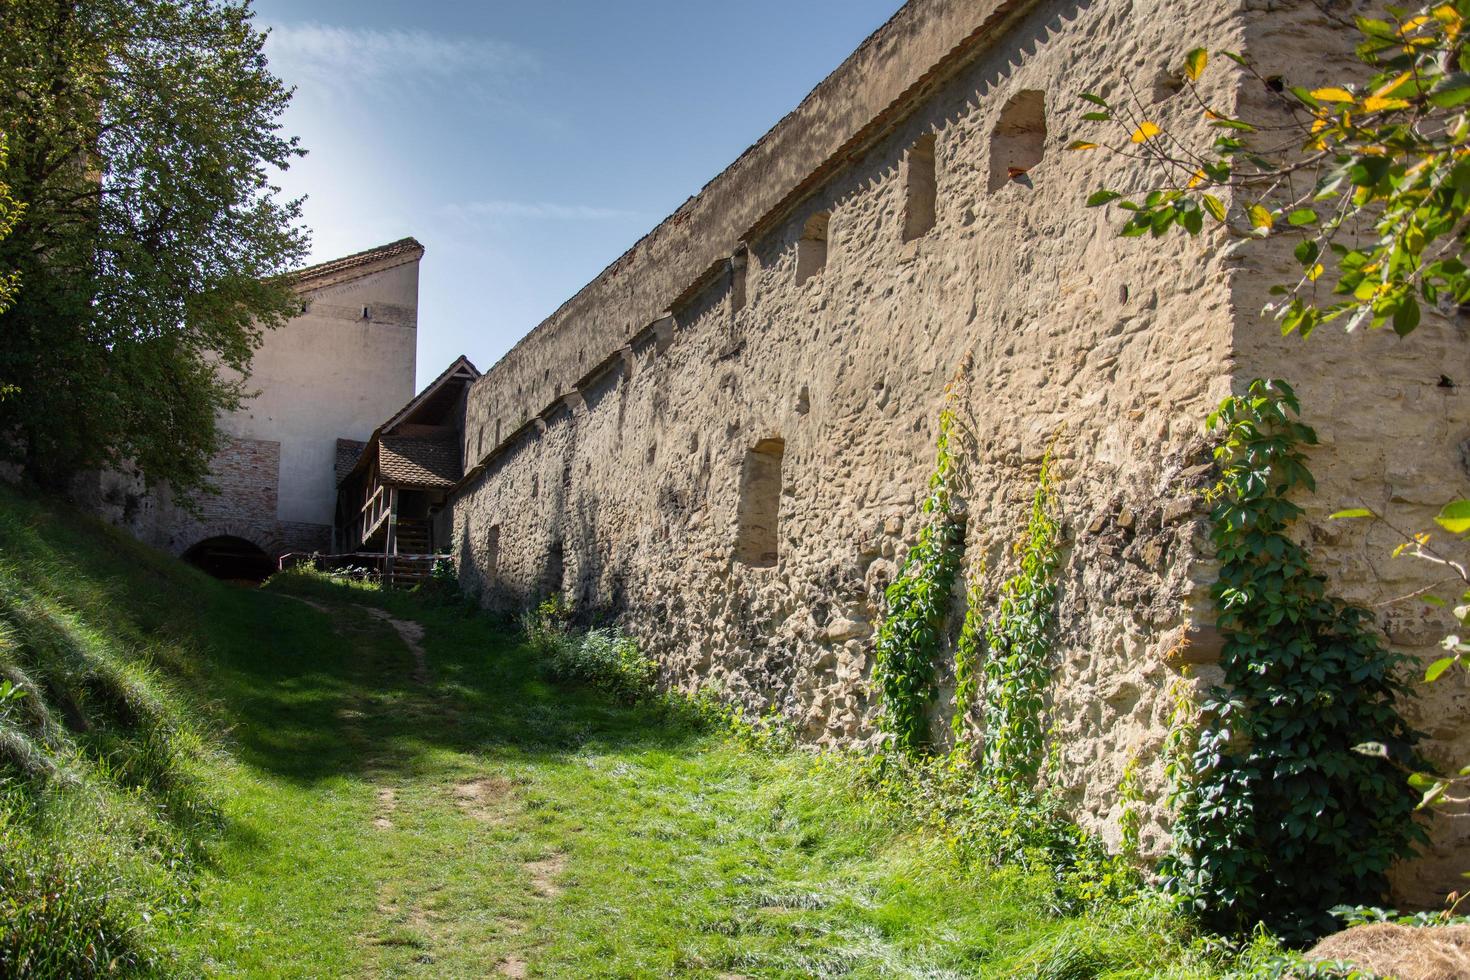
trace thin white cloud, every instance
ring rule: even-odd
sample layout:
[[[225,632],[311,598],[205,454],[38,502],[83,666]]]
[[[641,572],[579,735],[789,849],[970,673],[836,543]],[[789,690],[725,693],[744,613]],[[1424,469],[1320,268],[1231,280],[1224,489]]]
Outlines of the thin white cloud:
[[[467,221],[502,219],[569,221],[594,221],[636,219],[646,217],[639,211],[595,206],[504,200],[487,200],[467,203],[446,205],[441,209],[447,215]]]
[[[534,74],[540,66],[534,54],[512,44],[486,38],[456,38],[420,30],[349,28],[309,22],[271,25],[266,51],[276,74],[291,84],[324,86],[339,91],[381,87],[385,83],[417,89],[427,85],[502,81]]]

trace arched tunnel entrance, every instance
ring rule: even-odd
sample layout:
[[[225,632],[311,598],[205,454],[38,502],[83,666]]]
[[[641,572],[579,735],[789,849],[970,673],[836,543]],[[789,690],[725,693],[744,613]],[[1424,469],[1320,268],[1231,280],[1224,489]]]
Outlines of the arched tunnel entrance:
[[[276,562],[263,550],[248,540],[232,536],[219,536],[206,539],[189,548],[183,555],[183,560],[220,579],[255,584],[262,582],[276,570]]]

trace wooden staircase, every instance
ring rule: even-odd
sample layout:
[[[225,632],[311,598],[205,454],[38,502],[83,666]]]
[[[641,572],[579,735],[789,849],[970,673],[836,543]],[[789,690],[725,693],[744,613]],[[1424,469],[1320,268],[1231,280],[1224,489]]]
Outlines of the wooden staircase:
[[[428,522],[399,518],[396,528],[396,555],[425,556],[431,554],[431,537]],[[427,581],[432,574],[434,559],[421,557],[415,558],[394,557],[390,582],[393,587],[409,588]]]

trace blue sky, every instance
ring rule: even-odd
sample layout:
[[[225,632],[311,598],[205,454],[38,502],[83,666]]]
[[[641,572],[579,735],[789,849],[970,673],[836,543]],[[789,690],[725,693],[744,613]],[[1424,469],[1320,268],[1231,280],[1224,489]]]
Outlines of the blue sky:
[[[446,0],[255,0],[259,22],[273,29],[268,51],[276,73],[299,89],[285,124],[311,153],[280,178],[288,195],[307,195],[306,215],[316,262],[413,235],[427,247],[421,276],[418,378],[422,385],[462,352],[483,369],[755,141],[897,9],[901,0],[752,0],[730,5],[701,0],[454,2]]]

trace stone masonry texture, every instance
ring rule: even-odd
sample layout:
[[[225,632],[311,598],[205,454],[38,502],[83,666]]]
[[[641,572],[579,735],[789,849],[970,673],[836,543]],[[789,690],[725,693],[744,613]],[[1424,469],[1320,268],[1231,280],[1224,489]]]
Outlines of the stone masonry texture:
[[[1167,847],[1166,787],[1159,755],[1178,678],[1198,687],[1219,676],[1208,588],[1214,574],[1198,491],[1212,480],[1202,420],[1221,398],[1257,377],[1288,373],[1324,443],[1311,457],[1320,482],[1303,533],[1338,593],[1373,606],[1392,643],[1427,657],[1442,626],[1414,607],[1382,604],[1434,581],[1429,569],[1387,557],[1394,543],[1378,531],[1338,526],[1326,515],[1349,504],[1404,505],[1404,522],[1424,528],[1441,502],[1466,493],[1470,414],[1460,385],[1470,382],[1463,323],[1432,322],[1410,340],[1336,335],[1282,339],[1258,310],[1285,267],[1274,251],[1227,250],[1224,237],[1119,240],[1116,216],[1083,205],[1091,190],[1144,186],[1125,160],[1063,147],[1096,132],[1077,93],[1121,94],[1131,81],[1161,123],[1208,141],[1211,131],[1166,74],[1194,46],[1246,51],[1297,81],[1318,83],[1343,62],[1323,53],[1329,26],[1307,0],[1200,0],[1183,16],[1174,0],[914,0],[752,149],[507,354],[469,394],[464,477],[442,518],[456,541],[462,582],[488,606],[511,608],[560,589],[589,617],[613,617],[657,658],[670,685],[712,685],[757,711],[775,708],[819,745],[873,741],[872,643],[884,595],[916,533],[941,408],[957,412],[968,566],[984,565],[988,594],[1015,569],[1011,546],[1023,526],[1043,454],[1053,447],[1064,536],[1050,710],[1059,728],[1064,788],[1082,824],[1116,841],[1121,772],[1136,757],[1149,806],[1143,847],[1155,855]],[[1436,820],[1432,849],[1397,875],[1402,900],[1433,902],[1470,862],[1459,820]],[[1470,759],[1470,740],[1459,723],[1469,693],[1457,674],[1408,708],[1439,759]],[[1202,92],[1216,104],[1269,112],[1242,74],[1209,72]]]

